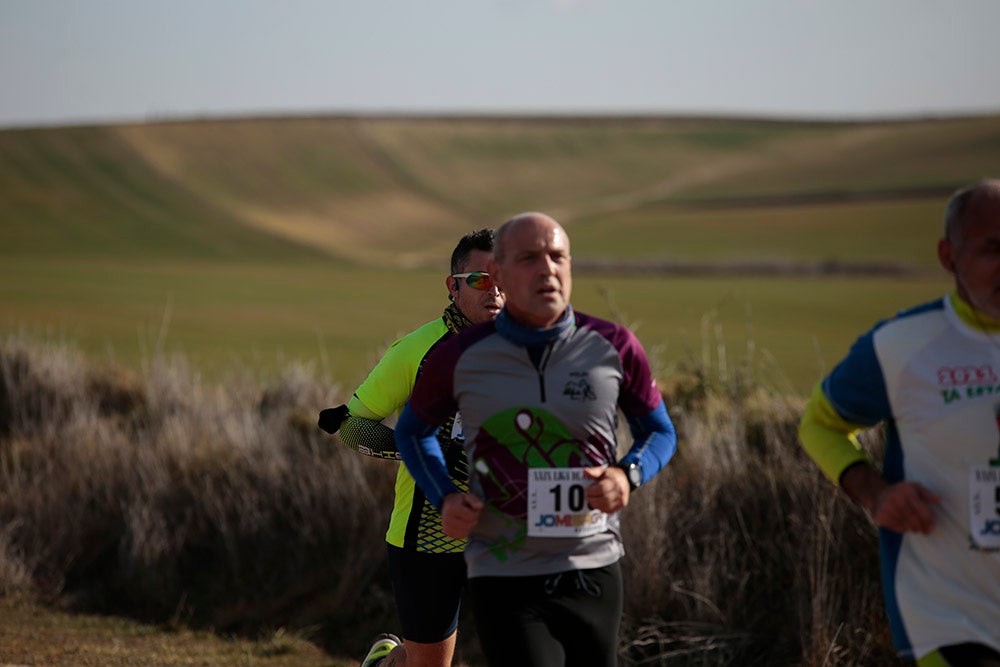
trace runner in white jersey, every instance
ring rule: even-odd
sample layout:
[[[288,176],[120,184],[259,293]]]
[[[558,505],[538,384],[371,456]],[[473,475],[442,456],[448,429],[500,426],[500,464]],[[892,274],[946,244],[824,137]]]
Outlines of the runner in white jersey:
[[[879,529],[884,594],[895,645],[901,656],[923,666],[1000,666],[1000,180],[986,179],[958,191],[946,206],[945,235],[938,244],[940,264],[955,277],[955,290],[943,298],[903,312],[860,337],[846,357],[815,389],[800,426],[801,443],[827,475],[873,515]],[[883,473],[877,472],[856,442],[855,432],[879,423],[886,424],[886,452]]]

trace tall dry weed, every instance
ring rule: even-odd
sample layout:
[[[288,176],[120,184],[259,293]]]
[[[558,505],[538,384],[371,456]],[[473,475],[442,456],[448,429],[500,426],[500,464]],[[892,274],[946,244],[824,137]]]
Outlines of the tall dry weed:
[[[358,456],[315,428],[317,410],[343,401],[339,388],[316,379],[310,367],[292,366],[267,383],[246,376],[214,385],[205,384],[183,359],[154,359],[138,376],[119,369],[93,367],[65,346],[36,343],[14,337],[0,340],[0,591],[27,589],[79,609],[125,613],[142,618],[248,632],[277,627],[313,628],[320,642],[341,652],[360,651],[373,630],[391,628],[395,615],[384,569],[384,531],[392,493],[392,465]],[[762,386],[736,364],[727,363],[724,374],[700,364],[670,369],[664,393],[679,434],[678,454],[663,473],[636,494],[624,516],[626,611],[621,650],[622,665],[894,665],[880,596],[875,531],[869,519],[827,482],[800,450],[795,433],[803,402]],[[462,642],[467,660],[477,654],[468,628]],[[869,438],[868,446],[877,453],[878,438]]]
[[[27,572],[37,592],[84,609],[125,613],[148,619],[174,619],[224,630],[253,632],[262,627],[315,625],[325,619],[354,615],[380,570],[384,520],[392,490],[392,473],[337,445],[314,426],[317,410],[340,401],[339,388],[316,380],[308,368],[291,367],[265,387],[246,379],[207,387],[181,359],[153,361],[142,378],[109,369],[94,370],[67,348],[7,338],[0,345],[0,548],[2,587],[23,586]]]

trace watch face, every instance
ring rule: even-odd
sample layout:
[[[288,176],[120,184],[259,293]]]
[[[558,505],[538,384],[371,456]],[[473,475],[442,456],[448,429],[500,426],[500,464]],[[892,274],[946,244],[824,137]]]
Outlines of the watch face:
[[[642,482],[642,473],[640,468],[636,463],[632,463],[623,467],[630,485],[633,489],[637,488]]]

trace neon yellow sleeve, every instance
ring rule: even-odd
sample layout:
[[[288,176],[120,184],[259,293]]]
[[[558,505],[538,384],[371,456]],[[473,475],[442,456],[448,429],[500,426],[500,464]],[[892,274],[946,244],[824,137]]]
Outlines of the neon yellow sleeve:
[[[385,418],[385,416],[377,414],[371,410],[354,394],[348,402],[348,407],[349,415],[352,416],[376,421],[380,421]]]
[[[365,381],[357,388],[348,405],[351,415],[376,420],[381,420],[400,410],[410,396],[420,363],[432,345],[448,331],[442,317],[427,323],[393,343],[370,373]]]
[[[799,439],[805,451],[816,463],[827,477],[835,483],[839,484],[840,477],[847,468],[858,462],[871,462],[869,455],[863,451],[856,437],[857,432],[868,427],[845,421],[835,410],[823,391],[821,383],[817,383],[807,404],[798,431]]]
[[[392,429],[382,424],[384,419],[401,409],[411,392],[420,363],[430,347],[447,331],[442,318],[428,323],[393,343],[348,402],[349,414],[339,428],[340,441],[350,448],[363,454],[378,458],[398,460],[399,454],[396,448]]]

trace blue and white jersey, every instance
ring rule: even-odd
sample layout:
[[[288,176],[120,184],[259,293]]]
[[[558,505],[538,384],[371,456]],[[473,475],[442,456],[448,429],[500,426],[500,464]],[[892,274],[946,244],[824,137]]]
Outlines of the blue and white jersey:
[[[1000,456],[1000,332],[991,333],[977,323],[974,313],[956,294],[904,312],[878,325],[856,341],[848,355],[823,381],[807,411],[806,420],[824,399],[848,427],[886,424],[885,478],[889,483],[904,480],[918,482],[942,498],[934,510],[935,528],[929,535],[879,530],[885,600],[896,647],[904,658],[919,658],[942,646],[974,641],[1000,650],[1000,468],[994,463]],[[807,436],[803,430],[803,445],[835,481],[853,460],[850,454],[832,452],[831,441]]]

